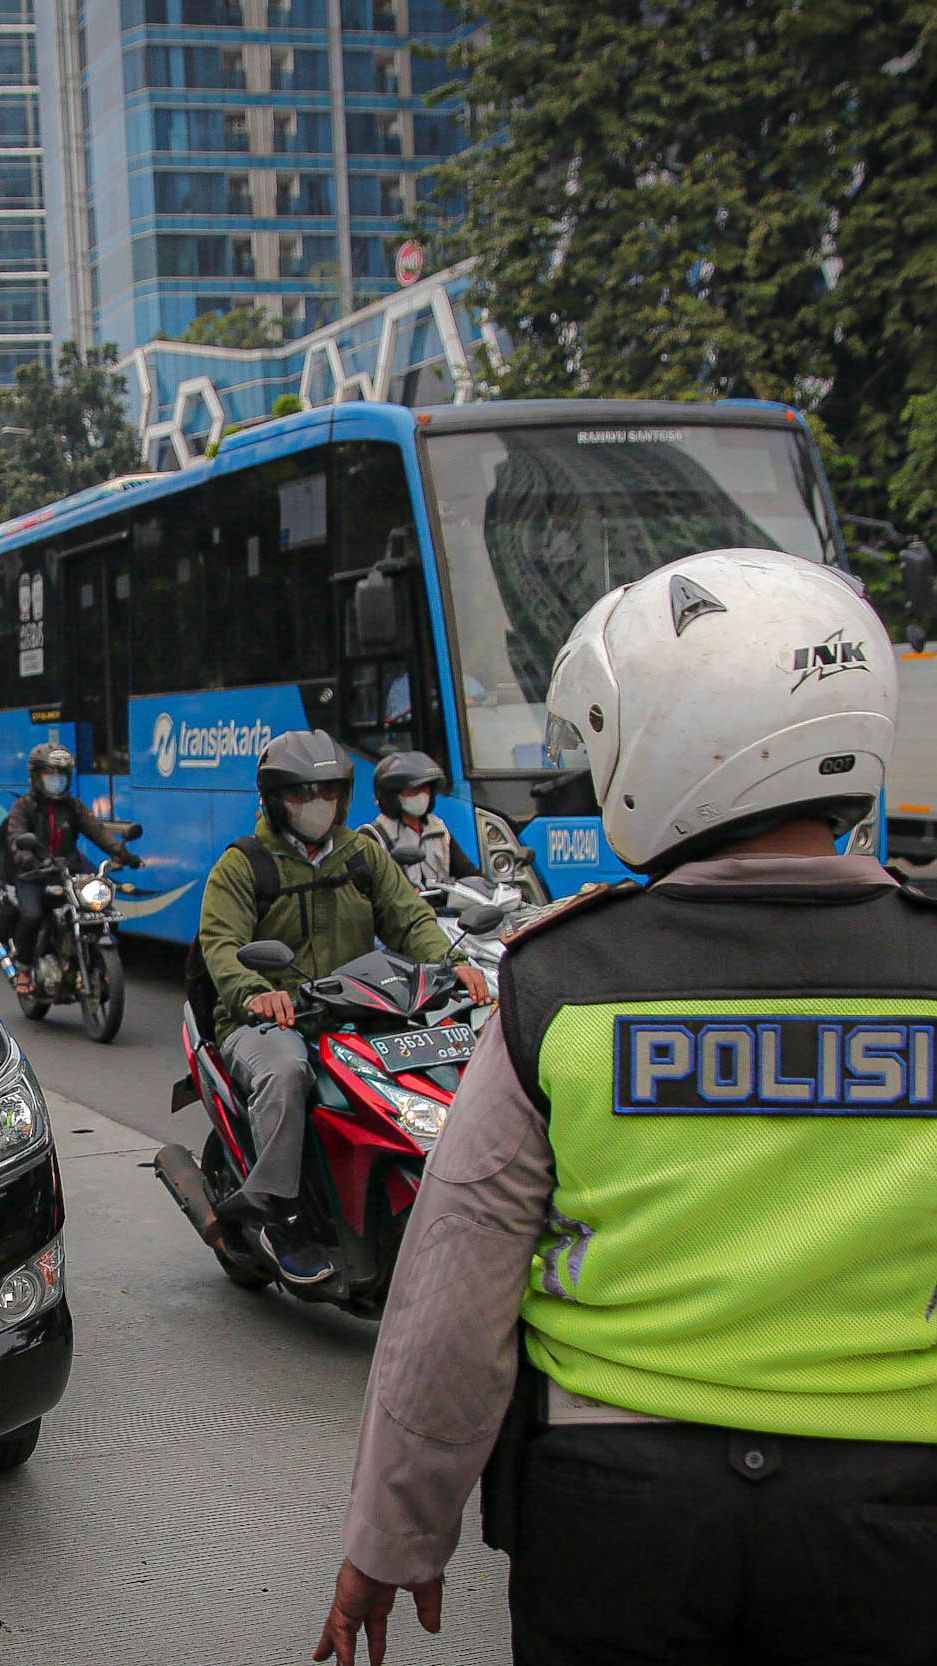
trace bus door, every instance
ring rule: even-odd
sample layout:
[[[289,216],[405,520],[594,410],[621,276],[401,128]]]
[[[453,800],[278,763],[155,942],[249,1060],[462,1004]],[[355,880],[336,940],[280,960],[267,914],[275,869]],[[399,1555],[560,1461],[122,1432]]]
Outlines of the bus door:
[[[341,668],[343,731],[351,745],[376,757],[393,750],[422,749],[439,758],[445,768],[446,755],[441,732],[438,694],[420,573],[417,568],[397,576],[390,605],[394,619],[385,641],[362,643],[357,626],[355,599],[357,584],[370,570],[360,568],[335,574],[333,581],[336,591],[335,620],[340,639],[337,657]]]
[[[71,647],[70,709],[76,725],[77,791],[94,812],[103,817],[130,817],[129,789],[130,560],[131,546],[126,530],[70,554],[66,561],[65,632]]]

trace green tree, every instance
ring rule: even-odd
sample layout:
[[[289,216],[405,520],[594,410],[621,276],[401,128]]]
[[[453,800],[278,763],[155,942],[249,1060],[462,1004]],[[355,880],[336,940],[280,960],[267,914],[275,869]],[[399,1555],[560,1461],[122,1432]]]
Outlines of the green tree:
[[[434,245],[446,259],[469,254],[477,259],[477,295],[514,341],[513,357],[497,380],[501,393],[685,398],[754,397],[794,402],[821,417],[832,449],[850,462],[850,490],[865,513],[886,513],[889,481],[905,457],[905,406],[937,381],[937,133],[932,116],[937,91],[937,11],[929,0],[692,0],[465,0],[464,13],[488,25],[455,48],[454,61],[468,76],[475,145],[436,173],[436,198],[461,191],[469,202],[463,226],[435,211]]]
[[[74,341],[63,344],[55,373],[39,363],[19,367],[15,386],[3,395],[0,441],[0,514],[4,519],[26,513],[41,505],[122,474],[144,469],[137,433],[127,420],[125,405],[126,379],[116,371],[117,349],[112,343],[83,354]]]
[[[304,407],[301,398],[295,393],[283,393],[277,397],[273,404],[271,413],[274,418],[278,418],[301,413]]]
[[[260,306],[250,307],[238,305],[223,313],[211,311],[198,316],[176,340],[194,345],[213,346],[238,349],[272,348],[282,343],[282,332],[278,322],[271,318],[266,309]]]

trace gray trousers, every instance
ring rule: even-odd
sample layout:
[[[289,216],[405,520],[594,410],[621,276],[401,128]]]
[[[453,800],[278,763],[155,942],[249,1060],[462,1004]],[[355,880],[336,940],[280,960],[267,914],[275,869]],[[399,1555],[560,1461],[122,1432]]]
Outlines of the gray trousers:
[[[255,1026],[245,1024],[233,1032],[221,1045],[222,1062],[246,1097],[257,1160],[241,1189],[242,1196],[261,1205],[268,1196],[293,1200],[298,1196],[306,1113],[306,1100],[313,1077],[305,1041],[295,1029],[272,1029],[262,1032]]]

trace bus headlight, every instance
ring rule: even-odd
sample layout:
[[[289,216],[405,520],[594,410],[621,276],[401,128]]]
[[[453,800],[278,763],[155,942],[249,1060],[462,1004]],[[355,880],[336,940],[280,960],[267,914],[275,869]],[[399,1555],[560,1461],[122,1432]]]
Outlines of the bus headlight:
[[[476,810],[476,823],[483,870],[495,881],[508,881],[518,886],[527,900],[539,904],[545,904],[549,899],[540,881],[529,866],[516,864],[521,848],[511,828],[502,818],[487,810]]]

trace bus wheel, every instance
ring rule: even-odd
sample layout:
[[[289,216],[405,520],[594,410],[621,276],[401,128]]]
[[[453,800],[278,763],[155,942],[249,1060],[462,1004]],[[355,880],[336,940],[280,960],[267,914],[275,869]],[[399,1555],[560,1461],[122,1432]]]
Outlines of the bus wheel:
[[[90,988],[80,998],[82,1021],[89,1036],[96,1042],[109,1043],[118,1032],[123,1018],[125,995],[124,973],[118,949],[112,945],[102,946],[87,944],[86,951]]]

